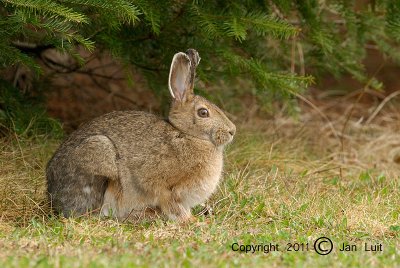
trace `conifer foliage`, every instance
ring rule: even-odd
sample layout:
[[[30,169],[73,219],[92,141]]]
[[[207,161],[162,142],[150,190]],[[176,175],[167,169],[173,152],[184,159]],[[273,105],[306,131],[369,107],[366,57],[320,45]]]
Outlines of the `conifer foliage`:
[[[173,53],[192,47],[201,52],[202,64],[198,74],[203,81],[223,80],[233,84],[239,78],[249,84],[248,90],[261,100],[288,96],[304,88],[322,71],[337,76],[344,73],[349,73],[361,82],[367,80],[362,62],[368,45],[372,45],[394,61],[400,64],[400,0],[371,0],[359,5],[354,1],[333,0],[329,1],[306,0],[302,1],[278,0],[219,1],[185,0],[166,1],[146,0],[0,0],[0,68],[5,69],[19,65],[30,67],[40,77],[41,70],[38,64],[38,56],[44,49],[53,48],[68,53],[85,65],[76,50],[78,46],[89,50],[104,49],[128,65],[134,66],[144,74],[153,90],[158,91],[165,88],[165,78]],[[373,80],[371,86],[379,89],[380,82]],[[7,106],[0,96],[0,110]]]

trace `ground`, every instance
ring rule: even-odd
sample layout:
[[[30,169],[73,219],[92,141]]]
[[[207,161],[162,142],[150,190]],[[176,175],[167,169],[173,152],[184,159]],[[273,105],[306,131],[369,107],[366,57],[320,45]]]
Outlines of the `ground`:
[[[135,224],[97,217],[68,219],[50,216],[44,192],[45,186],[44,167],[60,141],[42,137],[29,138],[7,137],[0,140],[0,267],[114,267],[155,266],[159,267],[194,266],[208,267],[223,266],[282,266],[393,267],[400,266],[400,120],[399,105],[388,101],[384,107],[357,104],[340,101],[336,103],[311,108],[304,106],[298,116],[291,117],[278,115],[268,119],[262,118],[247,120],[237,118],[238,130],[234,143],[227,148],[224,178],[217,191],[207,203],[212,209],[212,215],[202,215],[200,206],[194,209],[198,221],[185,225],[160,220]],[[319,255],[314,249],[314,241],[323,236],[332,239],[333,249],[329,255]],[[241,245],[263,245],[262,251],[244,253],[232,250],[232,244],[235,250]],[[343,253],[339,250],[343,243],[357,245],[357,251]],[[265,252],[270,244],[279,244],[279,251]],[[382,244],[382,251],[364,251],[365,242],[370,249],[379,250]],[[328,249],[329,243],[324,243],[322,250]]]

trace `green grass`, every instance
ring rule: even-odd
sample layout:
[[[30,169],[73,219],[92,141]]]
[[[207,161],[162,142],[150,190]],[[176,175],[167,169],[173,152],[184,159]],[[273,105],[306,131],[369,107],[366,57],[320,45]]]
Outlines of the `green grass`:
[[[400,267],[400,191],[399,166],[389,160],[376,162],[382,156],[375,152],[373,157],[362,153],[365,146],[379,138],[379,133],[361,129],[353,135],[363,138],[363,144],[354,143],[346,145],[346,152],[340,152],[336,140],[311,124],[305,125],[291,121],[275,122],[261,120],[241,125],[234,143],[227,150],[224,179],[218,190],[208,203],[213,210],[213,216],[197,216],[198,221],[187,225],[159,221],[136,224],[121,223],[111,219],[89,218],[67,219],[50,215],[44,196],[44,166],[60,141],[41,138],[30,140],[9,139],[0,141],[0,210],[0,267],[164,267],[267,266],[314,267],[318,266],[357,267],[373,266],[378,267]],[[247,244],[279,244],[280,252],[239,253],[231,250],[232,243]],[[365,243],[382,243],[384,252],[341,252],[337,249],[341,243],[354,243],[360,247]],[[333,242],[334,248],[331,254],[322,257],[313,250],[313,243],[319,236],[328,236]],[[290,252],[285,251],[287,243],[309,243],[309,251]],[[347,151],[358,152],[353,158]],[[196,208],[194,213],[200,212],[200,208]]]

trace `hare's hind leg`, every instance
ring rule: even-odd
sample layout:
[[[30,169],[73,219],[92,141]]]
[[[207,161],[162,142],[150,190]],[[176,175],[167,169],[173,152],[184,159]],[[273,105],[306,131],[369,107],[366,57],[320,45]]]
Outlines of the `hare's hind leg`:
[[[115,181],[118,177],[118,170],[116,160],[117,162],[118,155],[117,151],[113,143],[107,136],[101,135],[95,135],[87,138],[76,147],[74,155],[79,166],[83,168],[85,172],[99,176],[103,176],[108,178]]]
[[[102,205],[103,205],[104,195],[110,183],[116,183],[118,178],[118,170],[117,163],[118,153],[112,141],[107,136],[101,135],[95,135],[86,139],[76,148],[75,153],[76,158],[83,172],[88,177],[84,180],[81,180],[82,183],[78,189],[79,193],[77,196],[79,196],[84,200],[80,200],[81,204],[86,204],[82,206],[86,209],[98,210],[99,213]]]
[[[111,140],[107,137],[103,135],[95,135],[86,138],[77,145],[62,152],[49,163],[47,174],[48,174],[48,189],[54,208],[66,216],[75,215],[81,215],[94,210],[99,210],[102,205],[105,191],[110,181],[114,181],[118,178],[117,155],[116,149]]]

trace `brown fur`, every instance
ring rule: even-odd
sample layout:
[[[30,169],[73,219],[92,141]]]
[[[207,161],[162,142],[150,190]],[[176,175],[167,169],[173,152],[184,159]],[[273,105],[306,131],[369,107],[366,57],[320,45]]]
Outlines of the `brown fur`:
[[[235,132],[235,127],[219,108],[202,97],[193,94],[195,68],[201,59],[195,50],[190,50],[186,53],[176,53],[171,66],[169,86],[173,99],[169,115],[167,120],[142,112],[127,111],[110,113],[97,118],[85,125],[75,132],[62,144],[48,164],[47,169],[48,191],[55,210],[68,216],[72,214],[80,215],[92,210],[100,209],[102,215],[112,215],[122,219],[133,216],[141,215],[150,208],[160,211],[172,220],[185,221],[191,218],[190,208],[203,202],[211,195],[219,182],[223,166],[223,147],[231,141]],[[207,108],[210,116],[204,119],[198,115],[199,108]]]

